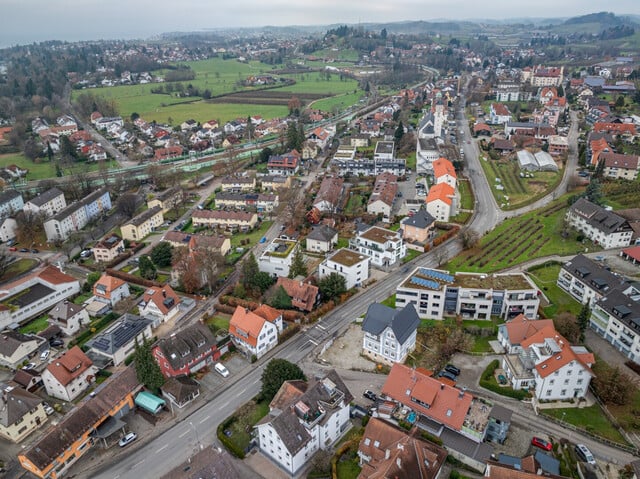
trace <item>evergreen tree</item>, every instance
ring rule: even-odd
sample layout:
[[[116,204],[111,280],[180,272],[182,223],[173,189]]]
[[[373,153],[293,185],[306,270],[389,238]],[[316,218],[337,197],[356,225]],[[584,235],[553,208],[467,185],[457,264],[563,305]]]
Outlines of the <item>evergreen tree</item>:
[[[243,262],[241,272],[241,284],[244,286],[245,290],[253,290],[256,285],[255,281],[259,272],[258,263],[252,251],[246,260]]]
[[[273,307],[279,309],[290,309],[292,306],[292,301],[290,296],[286,292],[282,286],[278,286],[275,291],[273,295],[270,299],[269,304]]]
[[[346,282],[345,278],[336,272],[332,272],[327,276],[319,281],[319,289],[324,300],[332,300],[338,297],[346,291]]]
[[[591,310],[588,303],[583,305],[577,317],[577,321],[580,331],[580,342],[584,342],[585,338],[585,332],[588,326],[591,313]]]
[[[308,273],[307,268],[301,248],[297,248],[293,256],[288,277],[293,278],[300,275],[306,277]]]
[[[165,379],[158,364],[153,357],[151,349],[151,342],[144,339],[141,345],[136,338],[134,356],[135,368],[137,377],[139,382],[152,391],[157,392],[164,383]]]
[[[142,278],[152,280],[157,277],[157,271],[156,267],[148,256],[144,255],[139,258],[139,262],[138,267],[139,265],[140,274]]]
[[[153,248],[150,254],[151,259],[156,266],[160,268],[170,266],[172,260],[173,246],[169,242],[165,241],[161,241]]]
[[[271,401],[285,381],[294,380],[306,380],[304,373],[297,364],[294,364],[284,359],[272,359],[266,366],[262,374],[262,387],[260,394],[262,400]]]
[[[404,127],[402,121],[400,121],[395,131],[394,136],[397,145],[400,141],[404,135]]]

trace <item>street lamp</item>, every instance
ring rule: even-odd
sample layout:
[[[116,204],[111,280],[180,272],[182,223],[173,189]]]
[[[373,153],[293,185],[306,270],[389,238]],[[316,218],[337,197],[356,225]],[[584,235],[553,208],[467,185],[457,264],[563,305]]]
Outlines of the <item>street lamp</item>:
[[[202,449],[202,446],[200,442],[198,433],[196,428],[192,422],[190,420],[189,423],[190,426],[193,430],[195,434],[198,447],[199,450]]]

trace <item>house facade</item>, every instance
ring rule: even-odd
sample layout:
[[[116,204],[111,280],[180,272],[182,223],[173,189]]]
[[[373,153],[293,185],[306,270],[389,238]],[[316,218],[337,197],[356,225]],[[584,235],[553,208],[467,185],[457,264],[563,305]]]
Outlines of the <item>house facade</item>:
[[[96,378],[97,369],[83,351],[77,346],[75,346],[54,359],[46,368],[42,373],[42,378],[46,391],[48,395],[66,401],[72,401],[78,397],[94,383]]]
[[[46,340],[36,335],[27,335],[14,331],[5,331],[0,334],[0,365],[4,366],[11,369],[16,370],[26,361],[39,350],[40,346],[46,342]]]
[[[235,311],[231,319],[229,327],[229,332],[236,347],[249,356],[261,357],[278,344],[278,329],[275,324],[256,314],[243,307],[238,306]]]
[[[492,315],[508,320],[522,314],[531,319],[536,319],[540,300],[537,287],[523,273],[501,274],[490,275],[469,273],[459,273],[451,274],[446,271],[418,267],[399,284],[396,290],[396,307],[403,307],[409,303],[413,304],[421,319],[442,319],[446,316],[460,315],[465,319],[490,319]]]
[[[259,270],[268,273],[273,276],[283,276],[287,277],[295,254],[300,245],[295,241],[276,238],[268,245],[258,259]]]
[[[426,211],[438,221],[448,222],[451,216],[455,215],[457,210],[456,191],[455,189],[445,182],[430,186],[426,199]]]
[[[146,210],[135,217],[121,227],[121,231],[123,239],[136,242],[141,240],[163,224],[164,220],[162,209],[160,206],[155,206]]]
[[[86,343],[86,345],[92,353],[103,357],[112,362],[113,366],[118,366],[124,363],[127,358],[135,352],[136,343],[143,344],[145,340],[150,340],[153,336],[151,327],[153,321],[127,313],[110,325],[103,331]]]
[[[19,443],[37,429],[46,423],[48,417],[44,410],[43,403],[41,398],[23,389],[0,383],[0,437],[15,443]]]
[[[130,293],[128,283],[116,277],[104,273],[93,286],[93,294],[96,300],[107,304],[113,307],[120,301],[130,296]]]
[[[343,248],[326,258],[318,267],[318,274],[320,279],[327,278],[332,272],[344,277],[347,291],[352,288],[361,286],[369,277],[369,267],[370,259],[368,256],[355,251]]]
[[[34,214],[41,214],[49,218],[65,208],[67,205],[63,192],[57,188],[54,187],[28,201],[24,205],[23,210],[26,212],[30,212]]]
[[[63,333],[67,336],[73,336],[79,331],[81,327],[89,324],[90,320],[88,312],[84,306],[75,304],[67,300],[64,300],[56,305],[53,309],[49,311],[49,317],[50,323],[59,326]]]
[[[367,206],[367,212],[374,215],[381,215],[383,220],[387,222],[391,221],[392,211],[398,190],[397,180],[397,176],[386,172],[377,176],[375,181],[373,190],[369,199]]]
[[[324,253],[331,251],[338,241],[338,232],[337,230],[326,225],[317,225],[319,226],[314,226],[312,230],[306,238],[306,249],[313,252]]]
[[[207,326],[200,322],[173,333],[168,337],[160,339],[153,347],[152,353],[163,374],[167,378],[193,374],[205,367],[210,366],[220,358],[220,352],[217,348],[215,338]]]
[[[289,278],[285,276],[279,276],[276,285],[284,288],[286,292],[291,298],[293,307],[303,311],[311,312],[318,303],[320,299],[319,288],[316,286],[308,282],[304,282]]]
[[[588,304],[592,307],[594,303],[614,289],[621,287],[625,283],[622,279],[612,273],[599,263],[593,261],[584,255],[580,254],[563,264],[558,275],[557,285],[582,304]]]
[[[239,192],[248,192],[256,190],[256,181],[255,177],[245,176],[224,176],[221,181],[221,187],[222,191]]]
[[[608,211],[584,198],[579,198],[569,209],[566,215],[566,219],[569,225],[582,233],[588,238],[595,243],[606,249],[616,248],[629,246],[632,239],[633,231],[627,220],[610,211]]]
[[[217,210],[213,211],[209,210],[195,210],[192,216],[192,221],[195,226],[201,226],[214,227],[231,231],[240,231],[245,232],[253,230],[258,225],[258,214],[250,212],[230,211]]]
[[[148,318],[153,320],[153,327],[155,328],[161,324],[174,318],[179,312],[179,308],[181,299],[169,284],[160,287],[156,286],[152,286],[146,289],[140,307],[140,313],[143,317]]]
[[[168,212],[179,205],[183,202],[184,196],[182,189],[178,186],[170,188],[160,193],[146,203],[149,209],[159,205],[162,210],[163,214]]]
[[[404,362],[408,354],[415,349],[417,330],[420,320],[413,305],[408,304],[400,311],[378,303],[374,303],[369,306],[361,327],[364,331],[363,346],[363,353],[376,362],[380,361],[389,364],[397,362]]]
[[[399,263],[406,255],[406,246],[403,241],[401,232],[397,232],[374,226],[362,231],[358,232],[355,238],[350,241],[350,248],[370,257],[372,265],[383,268]]]
[[[115,233],[113,233],[97,242],[92,249],[95,260],[104,263],[108,263],[114,260],[122,253],[123,253],[125,248],[123,239]]]
[[[10,189],[0,192],[0,220],[13,215],[23,209],[24,203],[22,195],[18,191]]]
[[[413,243],[426,243],[428,240],[435,226],[435,219],[424,206],[412,215],[406,217],[401,220],[401,228],[404,240]]]

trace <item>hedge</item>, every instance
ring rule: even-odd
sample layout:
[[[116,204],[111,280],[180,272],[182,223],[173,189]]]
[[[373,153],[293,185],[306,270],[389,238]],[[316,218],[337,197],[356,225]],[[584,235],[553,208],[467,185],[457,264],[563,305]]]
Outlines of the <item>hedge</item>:
[[[242,450],[234,443],[224,434],[224,430],[232,424],[235,420],[235,418],[231,417],[218,425],[217,430],[217,436],[220,441],[229,451],[233,455],[240,459],[245,459],[245,452]]]
[[[523,400],[529,396],[529,392],[524,390],[514,390],[510,388],[506,387],[502,387],[493,382],[486,380],[481,379],[479,383],[481,387],[489,390],[501,395],[513,398],[519,400]]]

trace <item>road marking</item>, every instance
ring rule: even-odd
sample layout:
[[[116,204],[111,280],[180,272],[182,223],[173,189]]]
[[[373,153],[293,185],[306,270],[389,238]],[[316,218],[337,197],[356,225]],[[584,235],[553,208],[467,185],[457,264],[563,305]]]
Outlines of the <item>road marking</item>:
[[[179,434],[179,438],[181,438],[185,436],[185,435],[189,433],[189,430],[186,430],[185,432],[180,435]]]
[[[322,326],[321,324],[317,324],[317,326],[318,328],[324,330],[325,332],[327,328]]]
[[[205,422],[209,419],[210,419],[210,416],[208,415],[199,422],[201,424]]]
[[[228,401],[223,404],[224,405],[219,406],[219,408],[223,408],[227,406],[229,403],[229,401]]]
[[[143,464],[145,461],[144,459],[139,462],[133,465],[132,469],[134,469],[139,466]]]
[[[245,392],[247,388],[246,387],[240,391],[239,392],[238,394],[240,395],[244,393]]]
[[[159,453],[168,447],[168,444],[165,444],[165,445],[161,447],[161,448],[156,451],[156,453]]]
[[[318,344],[319,343],[311,339],[308,340],[308,341],[317,346]]]

